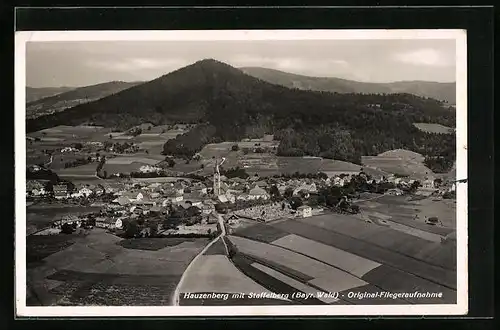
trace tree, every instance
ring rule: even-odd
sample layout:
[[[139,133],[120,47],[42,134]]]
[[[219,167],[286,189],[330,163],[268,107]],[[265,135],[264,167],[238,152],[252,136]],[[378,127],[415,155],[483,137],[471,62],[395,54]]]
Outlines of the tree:
[[[233,151],[238,151],[239,149],[239,148],[238,144],[236,144],[232,146],[231,149]]]
[[[68,223],[64,223],[61,228],[61,233],[66,234],[72,234],[75,230],[75,228],[71,225]]]
[[[272,185],[270,189],[270,195],[275,198],[277,198],[281,197],[280,194],[278,187],[276,185]]]
[[[293,197],[290,202],[290,205],[293,210],[297,210],[297,208],[303,205],[303,202],[301,198],[297,197]]]
[[[284,192],[284,197],[289,198],[293,196],[293,192],[294,192],[293,188],[289,187],[288,186]]]
[[[129,220],[124,223],[124,236],[127,238],[133,238],[139,235],[140,231],[140,228],[137,222],[133,220]]]
[[[173,158],[169,157],[166,157],[165,160],[167,162],[167,166],[170,168],[174,167],[176,164]]]

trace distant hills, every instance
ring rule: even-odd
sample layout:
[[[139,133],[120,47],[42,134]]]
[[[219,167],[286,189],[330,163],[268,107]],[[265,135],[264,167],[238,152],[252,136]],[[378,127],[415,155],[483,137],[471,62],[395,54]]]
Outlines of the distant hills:
[[[75,89],[75,87],[52,87],[42,88],[26,87],[26,101],[27,103],[31,102],[47,97],[55,95],[69,91],[73,89]]]
[[[455,83],[445,83],[422,81],[404,81],[389,83],[368,83],[330,77],[313,77],[289,73],[277,70],[259,67],[244,67],[240,70],[250,75],[268,82],[284,86],[290,88],[295,88],[299,89],[343,93],[407,93],[419,96],[433,98],[442,101],[447,101],[450,105],[455,103],[456,95]]]
[[[26,114],[27,118],[35,118],[41,116],[62,111],[80,104],[91,102],[116,93],[139,84],[143,82],[131,82],[113,81],[111,82],[103,83],[89,86],[74,88],[64,92],[49,96],[27,103],[26,108]]]
[[[360,155],[375,155],[391,149],[409,149],[426,155],[427,151],[437,155],[445,147],[447,154],[454,153],[454,136],[431,135],[420,131],[412,123],[435,123],[455,127],[455,113],[443,108],[441,102],[405,93],[381,95],[372,94],[334,93],[292,89],[258,79],[222,62],[207,58],[148,82],[136,85],[108,96],[55,113],[27,120],[27,131],[31,132],[54,126],[88,124],[116,128],[123,130],[148,122],[155,125],[175,123],[198,123],[197,128],[166,143],[163,153],[181,155],[189,157],[200,150],[204,144],[225,141],[235,141],[253,135],[273,134],[281,141],[278,153],[283,156],[312,155],[360,163]]]

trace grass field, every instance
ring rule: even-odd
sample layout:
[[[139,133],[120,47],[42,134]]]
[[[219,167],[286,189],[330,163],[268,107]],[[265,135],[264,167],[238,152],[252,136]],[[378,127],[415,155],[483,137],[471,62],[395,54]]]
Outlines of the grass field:
[[[61,251],[75,243],[76,235],[58,235],[50,236],[36,235],[26,236],[26,253],[27,267],[31,267],[31,264],[36,263],[49,256],[60,251]]]
[[[222,239],[218,239],[215,243],[210,246],[205,252],[204,255],[221,255],[225,256],[226,255],[226,251],[225,246]]]
[[[454,130],[451,128],[443,125],[430,123],[414,123],[413,125],[422,131],[426,132],[427,133],[450,134]]]
[[[121,239],[100,229],[93,229],[87,236],[77,239],[74,244],[61,251],[52,254],[44,259],[43,265],[30,269],[28,278],[33,280],[27,284],[30,288],[35,287],[41,290],[51,281],[56,281],[61,284],[37,295],[47,297],[42,304],[63,305],[134,305],[169,304],[173,292],[183,272],[194,256],[200,252],[207,243],[207,239],[186,239],[181,243],[174,246],[168,246],[155,251],[126,249],[119,244]]]
[[[270,243],[288,235],[288,233],[265,224],[260,223],[256,223],[245,227],[239,228],[235,230],[234,235],[259,241],[267,243]]]
[[[130,239],[125,239],[117,243],[127,249],[147,250],[156,251],[162,249],[166,247],[170,247],[178,245],[184,242],[194,241],[198,239],[192,238],[134,238]]]
[[[135,162],[153,165],[157,164],[159,160],[147,157],[141,156],[117,156],[119,157],[112,158],[106,161],[106,164],[113,165],[122,165],[131,164]]]

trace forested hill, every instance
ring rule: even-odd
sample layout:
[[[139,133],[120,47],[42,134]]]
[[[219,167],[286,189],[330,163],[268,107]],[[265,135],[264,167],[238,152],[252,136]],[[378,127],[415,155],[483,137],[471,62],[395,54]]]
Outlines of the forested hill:
[[[418,96],[434,98],[434,99],[447,101],[450,105],[456,103],[456,90],[455,83],[445,83],[425,81],[402,81],[390,83],[373,83],[361,82],[331,77],[313,77],[289,73],[273,69],[258,67],[245,67],[240,69],[246,73],[262,80],[287,87],[308,90],[322,91],[344,93],[410,93]]]
[[[33,117],[37,117],[52,112],[59,112],[76,105],[93,101],[113,94],[142,83],[143,82],[133,82],[113,81],[104,83],[76,88],[68,91],[27,103],[26,108],[26,114],[28,118]]]
[[[48,97],[62,93],[75,89],[74,87],[50,87],[42,88],[26,87],[26,101],[27,103],[36,101],[43,98]]]
[[[207,123],[198,129],[165,144],[165,153],[180,153],[189,155],[201,149],[201,141],[237,140],[252,134],[275,133],[283,139],[282,155],[296,153],[337,155],[345,159],[357,158],[363,154],[371,154],[397,148],[406,148],[416,151],[427,150],[435,155],[444,147],[450,150],[455,150],[448,142],[442,143],[447,136],[424,134],[413,126],[413,122],[437,123],[451,127],[455,127],[455,114],[443,108],[440,102],[415,96],[410,94],[364,95],[360,94],[319,92],[291,89],[269,83],[245,74],[240,70],[214,60],[203,60],[146,83],[138,85],[102,99],[74,107],[58,113],[27,121],[27,132],[60,125],[73,125],[88,123],[124,129],[146,122],[161,124],[173,122],[190,122]]]

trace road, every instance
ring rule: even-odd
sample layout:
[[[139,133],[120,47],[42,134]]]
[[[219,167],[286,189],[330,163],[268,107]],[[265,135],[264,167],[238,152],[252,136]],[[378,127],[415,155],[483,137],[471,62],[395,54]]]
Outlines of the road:
[[[179,306],[180,292],[186,277],[189,272],[195,264],[198,259],[216,242],[220,239],[222,239],[226,234],[223,217],[220,214],[216,213],[218,218],[219,225],[221,229],[220,234],[205,247],[199,254],[194,257],[188,266],[183,273],[175,290],[172,299],[172,306]],[[227,253],[227,246],[223,240]]]

